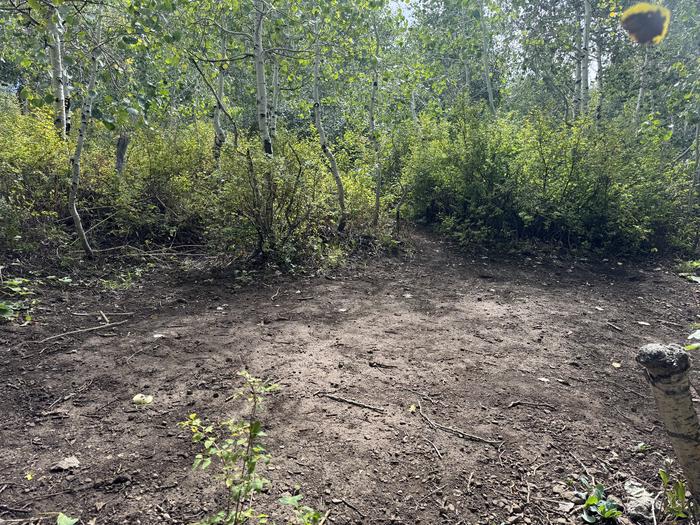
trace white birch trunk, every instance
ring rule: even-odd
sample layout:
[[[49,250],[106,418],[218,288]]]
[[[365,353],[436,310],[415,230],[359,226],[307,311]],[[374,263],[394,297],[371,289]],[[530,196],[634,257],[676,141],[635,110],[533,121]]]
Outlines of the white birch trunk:
[[[379,142],[376,131],[375,112],[377,103],[378,89],[378,73],[377,66],[375,66],[373,73],[371,98],[369,112],[369,123],[370,133],[374,154],[373,163],[374,161],[375,185],[375,201],[373,219],[373,225],[377,226],[379,221],[380,209],[380,202],[382,186],[382,174],[379,159]]]
[[[596,44],[596,51],[597,73],[596,79],[598,95],[595,113],[596,122],[600,121],[602,114],[603,92],[603,72],[602,51],[602,47],[599,40]]]
[[[486,13],[483,0],[479,0],[479,6],[481,23],[482,37],[482,56],[484,80],[486,85],[489,107],[494,116],[496,113],[493,88],[491,78],[490,58],[489,29],[486,23]]]
[[[582,59],[583,55],[582,50],[582,35],[580,13],[577,13],[577,19],[575,33],[575,45],[576,63],[574,87],[574,98],[572,106],[572,115],[575,120],[580,115],[581,99],[582,73]]]
[[[271,106],[269,110],[270,126],[270,133],[272,138],[274,139],[276,135],[280,100],[280,69],[279,64],[276,60],[273,65],[272,92]]]
[[[584,0],[584,6],[583,42],[581,52],[581,104],[580,113],[583,115],[587,114],[589,101],[589,75],[590,53],[590,37],[591,15],[591,5],[590,0]]]
[[[645,94],[646,84],[646,74],[649,57],[649,48],[647,45],[645,48],[644,61],[643,61],[640,73],[640,83],[637,100],[635,108],[634,116],[633,121],[636,128],[639,123],[640,114]]]
[[[675,453],[684,472],[695,503],[700,503],[700,426],[691,395],[689,378],[690,362],[688,352],[678,345],[649,344],[641,348],[636,360],[646,369],[660,417],[664,424]]]
[[[377,103],[379,75],[379,61],[380,41],[378,28],[375,18],[373,26],[375,41],[375,50],[373,67],[372,86],[369,110],[369,125],[370,139],[373,146],[374,156],[373,161],[374,165],[375,185],[375,200],[372,224],[376,227],[378,225],[380,212],[380,202],[382,187],[382,174],[379,159],[379,141],[376,129],[375,114]]]
[[[254,51],[256,82],[256,97],[257,117],[258,127],[262,142],[264,152],[272,157],[273,149],[269,126],[267,87],[265,68],[265,54],[263,46],[263,25],[266,12],[265,2],[262,0],[254,0],[255,19],[254,36]]]
[[[101,35],[100,27],[98,22],[97,34],[95,40],[98,44],[92,52],[88,86],[84,94],[84,98],[81,110],[81,121],[77,139],[75,152],[71,160],[72,175],[69,196],[69,208],[79,240],[87,256],[90,258],[94,257],[94,253],[87,238],[77,207],[77,198],[81,175],[81,159],[89,124],[91,119],[97,73],[99,64],[99,42]]]
[[[322,113],[320,91],[320,64],[321,60],[320,45],[318,38],[318,21],[316,24],[317,39],[315,47],[313,96],[314,104],[314,121],[319,137],[320,146],[329,163],[331,172],[333,176],[336,186],[339,210],[340,215],[337,230],[342,233],[345,230],[347,219],[346,215],[344,186],[341,178],[335,157],[332,151],[329,147],[322,121]]]
[[[54,96],[55,118],[55,124],[58,130],[60,137],[65,140],[67,137],[66,124],[67,126],[66,109],[65,76],[63,62],[63,48],[62,43],[63,25],[59,10],[55,8],[50,12],[47,27],[49,39],[49,55],[51,64],[52,76],[52,87]]]

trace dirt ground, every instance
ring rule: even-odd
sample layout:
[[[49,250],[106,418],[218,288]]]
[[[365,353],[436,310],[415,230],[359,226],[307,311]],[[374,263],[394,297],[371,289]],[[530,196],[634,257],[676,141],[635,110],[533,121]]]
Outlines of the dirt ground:
[[[344,269],[308,278],[269,277],[251,284],[158,272],[148,273],[124,291],[97,286],[42,286],[32,325],[0,325],[0,407],[0,523],[54,523],[57,511],[99,524],[148,524],[189,523],[217,509],[224,496],[217,478],[190,469],[196,449],[178,423],[194,411],[214,421],[241,414],[237,401],[225,401],[241,383],[235,372],[243,369],[282,385],[269,401],[263,417],[266,448],[273,457],[265,475],[272,481],[268,496],[259,500],[258,508],[300,485],[306,503],[329,513],[327,523],[483,524],[512,523],[582,523],[567,481],[586,475],[605,485],[609,493],[625,501],[623,482],[635,478],[656,494],[659,484],[657,473],[671,450],[657,417],[650,391],[634,359],[637,349],[646,342],[681,342],[698,319],[699,287],[677,277],[669,268],[541,257],[464,256],[436,237],[416,232],[411,255],[354,260]],[[106,323],[100,312],[118,326],[37,342],[54,335]],[[137,408],[131,401],[136,392],[155,396],[152,405]],[[80,464],[58,472],[51,467],[74,455]],[[327,397],[326,393],[376,408],[370,409]],[[647,452],[637,448],[641,441],[652,446]]]

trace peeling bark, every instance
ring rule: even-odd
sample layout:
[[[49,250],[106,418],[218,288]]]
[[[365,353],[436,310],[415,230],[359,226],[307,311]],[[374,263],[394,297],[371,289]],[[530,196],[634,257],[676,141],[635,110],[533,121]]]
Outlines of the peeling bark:
[[[49,55],[52,74],[51,78],[54,97],[55,117],[55,124],[58,130],[60,137],[65,140],[67,137],[67,124],[65,83],[65,75],[63,63],[63,54],[62,37],[64,29],[62,19],[57,8],[54,8],[49,14],[47,27],[49,39]]]
[[[649,344],[643,347],[638,354],[637,360],[645,369],[653,392],[660,418],[663,422],[676,455],[685,474],[691,492],[696,503],[700,503],[700,423],[693,404],[688,373],[691,365],[688,353],[678,345]]]

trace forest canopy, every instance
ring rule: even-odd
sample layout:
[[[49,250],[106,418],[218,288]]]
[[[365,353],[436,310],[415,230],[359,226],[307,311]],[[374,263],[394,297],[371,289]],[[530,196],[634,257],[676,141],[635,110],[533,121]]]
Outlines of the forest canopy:
[[[542,241],[567,250],[595,250],[627,255],[694,251],[698,247],[700,223],[700,7],[695,0],[664,1],[672,17],[667,37],[657,45],[635,43],[621,25],[622,12],[632,4],[615,0],[414,0],[406,3],[377,0],[0,0],[0,250],[13,255],[85,253],[89,257],[120,246],[189,247],[234,257],[255,257],[287,264],[324,258],[341,244],[369,235],[381,241],[395,238],[402,219],[427,222],[467,246]]]

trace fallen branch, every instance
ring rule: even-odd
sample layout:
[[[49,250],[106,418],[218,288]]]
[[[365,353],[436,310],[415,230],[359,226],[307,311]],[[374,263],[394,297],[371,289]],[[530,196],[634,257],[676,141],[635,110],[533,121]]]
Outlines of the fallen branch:
[[[439,459],[443,459],[443,457],[436,445],[431,441],[425,438],[424,439],[425,441],[430,444],[436,453],[438,455]]]
[[[313,395],[320,395],[336,401],[350,404],[359,407],[371,410],[382,414],[386,412],[385,408],[376,407],[369,405],[356,401],[331,394],[326,393],[322,392],[317,392]]]
[[[359,515],[363,520],[365,516],[363,513],[353,505],[344,499],[335,499],[337,500],[332,500],[333,503],[342,503],[359,514]]]
[[[422,407],[419,400],[419,413],[428,424],[434,429],[439,429],[446,432],[454,434],[463,439],[473,441],[489,444],[495,446],[499,446],[503,444],[503,441],[493,440],[470,434],[461,430],[443,425],[432,420],[422,411]]]
[[[127,322],[127,320],[122,320],[124,321],[115,322],[97,326],[83,329],[74,330],[48,337],[41,340],[33,341],[28,342],[33,343],[41,344],[52,340],[71,335],[104,329],[109,328],[123,324]]]
[[[617,331],[622,332],[623,332],[623,329],[616,325],[610,322],[606,322],[606,325],[612,328]]]
[[[511,408],[522,405],[523,406],[530,406],[538,408],[543,407],[547,408],[551,410],[556,410],[555,407],[546,403],[537,403],[524,401],[520,400],[516,400],[509,404],[507,408]]]
[[[331,512],[330,508],[324,515],[319,522],[318,525],[324,525],[326,522]]]
[[[85,316],[90,317],[95,316],[102,315],[102,311],[98,312],[69,312],[75,316]],[[113,316],[130,316],[134,315],[134,312],[108,312],[104,315]]]

